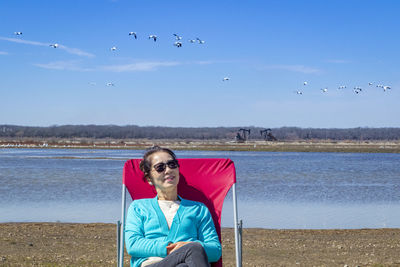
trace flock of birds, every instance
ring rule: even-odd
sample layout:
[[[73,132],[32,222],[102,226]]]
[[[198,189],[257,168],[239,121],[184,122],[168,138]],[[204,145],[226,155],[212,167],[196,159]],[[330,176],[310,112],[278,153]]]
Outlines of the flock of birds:
[[[173,35],[175,38],[175,43],[174,41],[173,45],[179,48],[180,46],[181,48],[183,44],[182,40],[182,36],[179,35],[175,33]],[[200,39],[201,38],[198,38],[194,39],[189,39],[188,42],[192,43],[205,44],[205,41]],[[156,42],[158,38],[157,35],[152,34],[148,36],[148,39],[152,40],[155,42]],[[129,32],[128,35],[133,37],[134,39],[138,39],[138,34],[135,32]],[[59,43],[49,44],[50,47],[57,48],[59,47]],[[112,51],[116,51],[118,47],[114,46],[109,49]],[[15,35],[19,36],[23,34],[22,32],[18,31],[19,32],[14,32]]]
[[[175,33],[173,35],[175,38],[175,42],[172,44],[177,47],[177,48],[182,47],[183,43],[182,38],[183,37]],[[205,44],[205,41],[199,38],[194,38],[196,39],[189,39],[188,42],[192,43]],[[148,35],[148,39],[153,40],[155,43],[158,39],[158,36],[153,34]],[[134,39],[138,39],[138,34],[135,32],[129,32],[128,35],[133,37]],[[55,43],[48,45],[53,48],[58,48],[60,45],[58,43]],[[15,34],[13,35],[20,36],[24,34],[20,31],[17,31],[13,33]],[[113,46],[109,49],[112,51],[116,51],[117,50],[117,46]],[[115,86],[115,84],[111,82],[109,82],[105,85],[110,86]],[[229,77],[226,77],[222,79],[225,81],[229,80]],[[97,84],[93,82],[89,82],[90,85],[95,85]]]
[[[182,41],[182,36],[179,35],[175,33],[173,35],[175,38],[175,43],[174,41],[173,45],[179,48],[180,46],[181,48],[183,44]],[[199,39],[201,38],[198,38],[194,39],[189,39],[188,41],[191,43],[195,43],[204,44],[205,42],[206,41]],[[152,40],[155,42],[157,41],[158,37],[157,35],[152,34],[148,36],[148,39]],[[134,39],[138,39],[138,34],[135,32],[129,32],[128,35],[133,37]],[[113,51],[117,50],[116,46],[114,46],[110,49]]]
[[[173,35],[175,38],[175,42],[172,44],[177,47],[182,47],[183,43],[182,42],[183,37],[175,33]],[[193,43],[204,44],[205,42],[206,41],[199,39],[201,38],[197,38],[195,39],[189,39],[188,42]],[[390,86],[380,84],[377,84],[376,87],[378,88],[382,88],[384,92],[392,88]],[[353,88],[353,92],[357,94],[359,94],[363,92],[363,91],[362,87],[358,86],[357,86]],[[157,35],[151,34],[148,37],[149,40],[154,40],[152,41],[156,42],[158,38]],[[138,34],[135,32],[129,32],[128,35],[133,37],[134,39],[138,39]],[[59,48],[59,43],[55,43],[53,44],[48,45],[53,48]],[[345,89],[348,87],[345,85],[340,85],[337,89],[340,90]],[[322,93],[326,93],[328,92],[328,88],[326,86],[325,88],[321,88]],[[303,95],[303,91],[299,90],[296,90],[295,93],[299,95]],[[230,77],[224,77],[221,81],[225,82],[230,80]],[[114,46],[109,49],[112,51],[116,51],[118,47]],[[18,31],[19,32],[14,32],[15,35],[19,36],[23,34],[22,32]],[[105,85],[110,86],[115,86],[113,82],[109,82]],[[371,87],[375,84],[369,81],[368,86]],[[306,80],[304,83],[303,81],[303,86],[307,86],[308,82]],[[91,86],[96,84],[94,82],[90,82]]]
[[[364,91],[363,90],[362,87],[358,86],[353,87],[353,91],[355,94],[359,94]],[[380,84],[377,84],[376,87],[378,88],[382,88],[385,93],[388,89],[391,89],[391,86],[384,85]],[[337,89],[340,90],[345,89],[348,87],[345,85],[340,85]],[[325,88],[321,88],[322,93],[326,93],[328,92],[328,88],[326,86]],[[303,95],[303,91],[301,90],[296,90],[295,93],[299,95]],[[373,82],[369,82],[368,85],[369,87],[373,87],[374,85],[374,83]],[[308,84],[309,83],[305,81],[304,83],[303,81],[303,86],[307,86]]]

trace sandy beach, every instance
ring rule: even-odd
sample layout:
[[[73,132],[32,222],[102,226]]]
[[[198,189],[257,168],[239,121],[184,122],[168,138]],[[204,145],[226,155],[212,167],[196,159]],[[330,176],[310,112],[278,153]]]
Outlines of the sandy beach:
[[[345,230],[281,230],[259,229],[243,229],[243,266],[389,266],[400,266],[400,229],[367,229]],[[0,227],[0,266],[116,266],[116,228],[114,224],[28,223],[2,223]],[[235,266],[233,229],[224,228],[222,232],[223,254],[224,266]],[[125,261],[125,266],[129,266],[127,255]]]

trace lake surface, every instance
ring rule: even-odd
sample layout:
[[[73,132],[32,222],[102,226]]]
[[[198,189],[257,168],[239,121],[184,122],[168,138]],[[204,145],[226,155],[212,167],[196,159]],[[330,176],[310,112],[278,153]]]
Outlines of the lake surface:
[[[243,220],[244,227],[255,227],[279,229],[321,229],[344,228],[400,228],[400,154],[319,153],[275,152],[177,151],[178,158],[231,158],[235,163],[237,174],[237,186],[239,218]],[[0,149],[0,222],[56,221],[65,222],[116,222],[120,217],[122,170],[125,161],[131,158],[140,158],[144,151],[127,150],[43,149]],[[232,198],[229,193],[224,205],[222,220],[222,226],[233,227]]]

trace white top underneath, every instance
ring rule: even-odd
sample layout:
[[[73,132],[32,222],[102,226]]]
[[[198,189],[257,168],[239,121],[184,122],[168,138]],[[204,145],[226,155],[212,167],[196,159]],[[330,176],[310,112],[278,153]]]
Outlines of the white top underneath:
[[[179,208],[180,204],[180,200],[175,201],[163,200],[158,200],[158,203],[166,219],[168,226],[169,230],[171,228],[172,222],[174,217],[176,213]]]

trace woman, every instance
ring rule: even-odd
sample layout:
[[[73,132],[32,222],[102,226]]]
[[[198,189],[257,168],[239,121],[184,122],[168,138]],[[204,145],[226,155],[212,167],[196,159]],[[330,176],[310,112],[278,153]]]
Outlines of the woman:
[[[174,153],[166,148],[154,146],[145,153],[140,165],[142,171],[147,182],[155,187],[158,196],[152,199],[142,199],[133,201],[129,208],[125,228],[125,239],[127,251],[132,257],[131,262],[131,267],[140,267],[149,266],[153,267],[170,266],[188,267],[195,266],[209,266],[209,262],[217,262],[221,256],[221,246],[209,211],[205,205],[201,203],[184,199],[177,194],[177,186],[179,182],[179,164]]]

